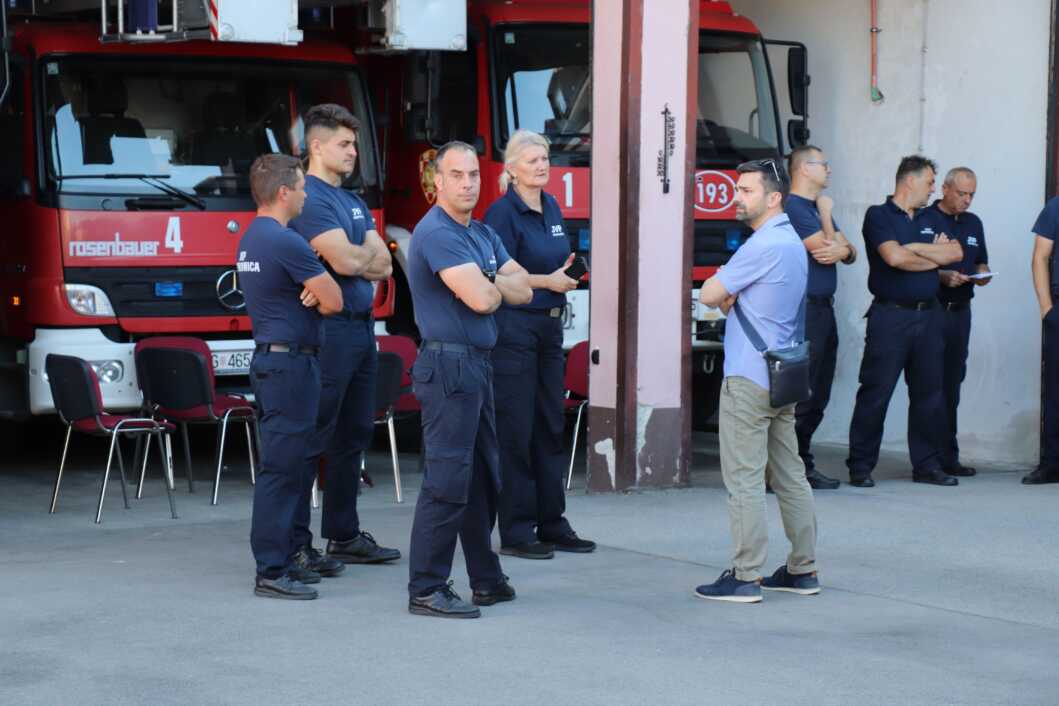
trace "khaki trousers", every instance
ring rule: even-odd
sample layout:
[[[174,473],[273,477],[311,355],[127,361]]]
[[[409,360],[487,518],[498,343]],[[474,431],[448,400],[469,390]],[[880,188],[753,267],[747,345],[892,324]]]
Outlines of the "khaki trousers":
[[[734,376],[723,379],[719,407],[719,429],[722,476],[727,490],[731,530],[735,547],[734,566],[736,579],[743,581],[758,580],[767,556],[768,535],[765,485],[766,479],[777,496],[785,533],[792,546],[787,562],[787,569],[792,575],[815,572],[816,519],[812,492],[805,476],[805,467],[799,455],[795,430],[794,404],[779,409],[769,406],[769,392],[747,378]]]

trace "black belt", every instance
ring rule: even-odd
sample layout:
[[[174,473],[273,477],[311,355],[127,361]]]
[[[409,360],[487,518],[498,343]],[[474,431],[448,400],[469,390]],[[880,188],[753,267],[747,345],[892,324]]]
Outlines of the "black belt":
[[[461,344],[436,341],[424,341],[421,346],[421,349],[435,351],[455,353],[487,357],[491,355],[491,350],[470,345]]]
[[[270,352],[287,353],[293,352],[297,354],[310,355],[314,356],[318,354],[319,350],[319,346],[300,345],[284,343],[257,343],[255,346],[255,352],[260,353]]]
[[[545,315],[551,318],[561,318],[563,311],[563,307],[553,307],[548,309],[532,308],[519,307],[507,309],[510,311],[514,311],[543,315]]]
[[[367,321],[371,319],[372,315],[372,311],[370,310],[363,312],[354,312],[344,308],[342,311],[331,315],[328,318],[353,321]]]
[[[920,311],[932,309],[938,301],[934,299],[920,300],[892,300],[879,298],[875,298],[874,303],[879,305],[890,306],[898,308]]]
[[[807,296],[806,299],[808,303],[816,305],[833,306],[834,300],[834,296]]]
[[[942,308],[949,312],[967,310],[970,306],[970,300],[966,301],[959,301],[941,302]]]

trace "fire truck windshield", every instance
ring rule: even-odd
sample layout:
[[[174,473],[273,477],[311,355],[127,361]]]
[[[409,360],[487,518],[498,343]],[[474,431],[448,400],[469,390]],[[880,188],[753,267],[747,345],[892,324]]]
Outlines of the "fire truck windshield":
[[[216,196],[249,198],[249,166],[260,153],[300,154],[304,151],[302,114],[312,105],[329,101],[345,105],[368,127],[368,110],[361,76],[350,68],[324,65],[263,63],[213,60],[143,59],[135,62],[83,56],[45,57],[41,62],[44,86],[44,132],[46,136],[48,173],[55,188],[64,193],[92,194],[157,195],[160,190],[206,200]],[[375,148],[370,128],[359,134],[357,168],[347,187],[378,189]]]
[[[584,25],[515,25],[498,27],[495,33],[494,52],[500,117],[498,143],[503,145],[517,128],[527,128],[544,134],[552,143],[552,162],[568,166],[588,165],[591,141],[591,74],[589,66],[589,28]],[[697,122],[697,167],[733,166],[745,160],[775,155],[779,146],[777,122],[767,61],[759,37],[701,31],[699,42],[699,88]]]

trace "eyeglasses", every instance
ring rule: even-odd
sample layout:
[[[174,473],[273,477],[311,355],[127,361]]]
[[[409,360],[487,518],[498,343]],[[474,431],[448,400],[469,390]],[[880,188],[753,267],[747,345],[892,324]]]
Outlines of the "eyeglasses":
[[[810,160],[806,160],[804,164],[814,164],[824,166],[825,170],[830,168],[830,165],[829,161]]]
[[[753,171],[762,171],[770,167],[773,172],[777,183],[783,184],[784,180],[781,176],[776,163],[775,159],[763,159],[745,162],[737,167],[737,172],[746,169]]]

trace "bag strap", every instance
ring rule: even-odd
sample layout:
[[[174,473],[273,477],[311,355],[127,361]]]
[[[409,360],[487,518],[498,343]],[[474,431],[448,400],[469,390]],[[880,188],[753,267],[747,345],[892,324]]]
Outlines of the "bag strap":
[[[737,299],[732,308],[732,309],[738,316],[740,320],[745,334],[752,344],[760,353],[764,354],[768,349],[760,335],[749,319],[743,312]],[[805,326],[806,296],[801,300],[797,317],[795,336],[798,343],[804,342],[805,338]]]

